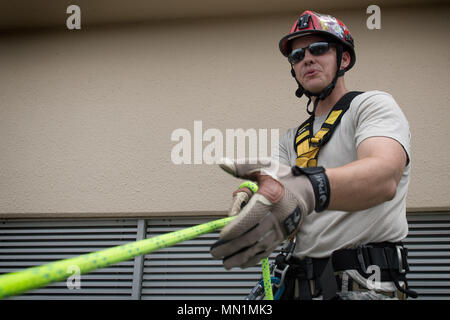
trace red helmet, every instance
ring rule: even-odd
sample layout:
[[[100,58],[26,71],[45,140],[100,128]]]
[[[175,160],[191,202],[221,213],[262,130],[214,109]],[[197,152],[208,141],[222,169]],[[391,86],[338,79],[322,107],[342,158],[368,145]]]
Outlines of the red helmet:
[[[329,15],[319,14],[315,12],[307,10],[301,14],[301,15],[294,23],[290,30],[289,34],[282,38],[279,43],[279,47],[282,54],[287,57],[291,51],[290,42],[294,39],[307,35],[315,34],[337,42],[343,44],[343,51],[349,52],[351,59],[349,66],[344,70],[347,71],[354,65],[356,59],[353,39],[347,27],[339,20]]]

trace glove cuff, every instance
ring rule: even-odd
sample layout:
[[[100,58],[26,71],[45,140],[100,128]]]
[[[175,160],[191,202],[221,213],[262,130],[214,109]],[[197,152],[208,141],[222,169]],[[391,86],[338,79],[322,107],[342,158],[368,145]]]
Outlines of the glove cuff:
[[[291,169],[294,176],[306,175],[310,181],[312,185],[314,191],[315,199],[315,211],[318,212],[324,211],[328,208],[330,201],[330,195],[331,193],[329,180],[325,172],[325,167],[308,167],[304,168],[296,166],[293,166]]]

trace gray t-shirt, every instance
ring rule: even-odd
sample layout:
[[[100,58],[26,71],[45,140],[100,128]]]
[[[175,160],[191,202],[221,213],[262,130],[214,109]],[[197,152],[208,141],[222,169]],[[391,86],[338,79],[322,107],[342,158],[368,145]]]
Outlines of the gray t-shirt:
[[[391,200],[365,210],[352,212],[329,210],[318,213],[314,211],[306,217],[297,235],[297,244],[295,254],[299,259],[307,256],[315,258],[328,257],[335,250],[343,248],[353,248],[359,245],[375,242],[389,241],[394,242],[402,240],[408,234],[408,227],[406,217],[406,198],[410,174],[410,162],[408,162],[397,189],[395,197]],[[327,168],[336,168],[357,160],[357,149],[360,143],[367,138],[377,136],[389,137],[396,140],[402,145],[410,160],[410,134],[408,121],[392,96],[387,93],[379,91],[368,91],[355,97],[327,144],[320,149],[318,159],[318,165]],[[279,151],[279,162],[294,167],[297,156],[294,146],[294,140],[297,128],[292,128],[280,137],[279,150],[273,150],[276,158]],[[327,116],[315,118],[313,131],[317,133]]]

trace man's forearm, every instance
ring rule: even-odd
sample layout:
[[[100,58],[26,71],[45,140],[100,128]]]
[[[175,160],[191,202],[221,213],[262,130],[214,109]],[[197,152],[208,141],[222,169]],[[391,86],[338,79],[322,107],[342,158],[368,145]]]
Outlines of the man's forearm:
[[[330,204],[328,209],[334,210],[351,211],[364,210],[382,203],[391,200],[395,195],[400,178],[394,167],[381,158],[369,157],[355,161],[339,168],[331,168],[326,170],[330,183],[331,195]]]

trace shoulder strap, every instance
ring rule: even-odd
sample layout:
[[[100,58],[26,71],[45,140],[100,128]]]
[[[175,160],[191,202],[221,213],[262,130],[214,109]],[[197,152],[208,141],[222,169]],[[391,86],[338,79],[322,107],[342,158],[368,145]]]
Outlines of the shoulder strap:
[[[300,167],[310,167],[317,166],[317,160],[319,149],[328,142],[344,114],[348,109],[353,99],[363,92],[355,91],[347,93],[337,102],[328,115],[327,118],[318,132],[313,137],[313,130],[314,114],[298,127],[294,141],[294,147],[297,153],[296,165]]]

